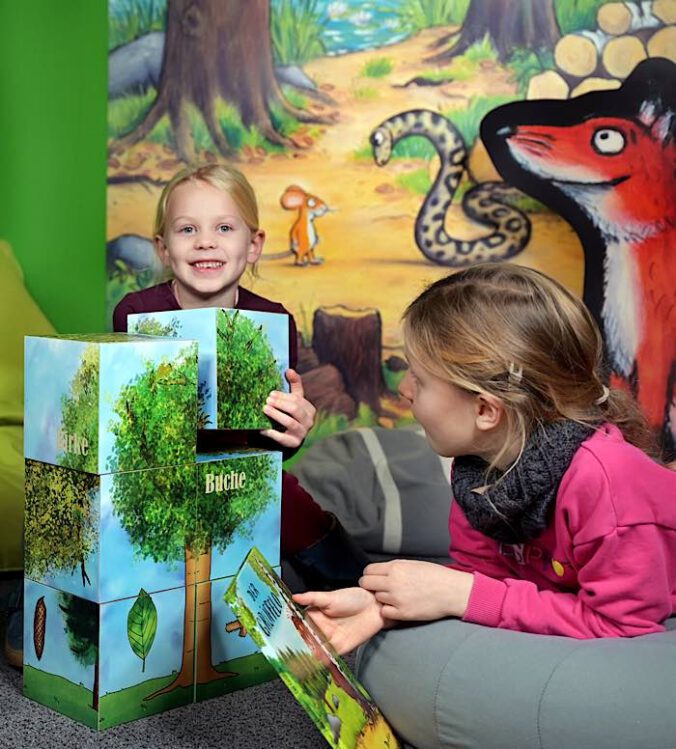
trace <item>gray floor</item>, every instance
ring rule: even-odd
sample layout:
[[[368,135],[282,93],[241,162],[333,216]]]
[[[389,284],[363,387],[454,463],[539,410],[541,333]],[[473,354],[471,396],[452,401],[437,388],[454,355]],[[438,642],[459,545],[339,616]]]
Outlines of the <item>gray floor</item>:
[[[204,702],[184,707],[97,733],[24,697],[21,692],[21,672],[9,667],[0,652],[0,749],[124,749],[325,749],[328,745],[317,729],[280,680]],[[4,617],[0,622],[0,635],[4,638]]]

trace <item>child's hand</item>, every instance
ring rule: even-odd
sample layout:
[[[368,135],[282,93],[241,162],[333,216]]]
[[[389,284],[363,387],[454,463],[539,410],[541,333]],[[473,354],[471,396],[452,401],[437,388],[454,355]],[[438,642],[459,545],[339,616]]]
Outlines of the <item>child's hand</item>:
[[[441,619],[450,616],[462,617],[466,610],[473,583],[473,575],[433,563],[410,560],[395,560],[390,562],[369,564],[359,582],[361,587],[373,593],[376,599],[382,606],[382,616],[394,620],[408,620],[421,621]]]
[[[339,654],[347,653],[369,639],[379,631],[390,625],[382,618],[381,607],[372,594],[360,587],[342,589],[330,592],[308,592],[294,595],[292,599],[301,605],[312,607],[306,612],[321,630]]]
[[[261,430],[262,435],[273,439],[285,447],[298,447],[303,441],[313,425],[316,409],[304,396],[304,391],[300,375],[292,369],[288,369],[285,374],[287,380],[290,386],[290,392],[272,391],[269,396],[263,410],[266,415],[286,428],[284,432],[273,429]]]

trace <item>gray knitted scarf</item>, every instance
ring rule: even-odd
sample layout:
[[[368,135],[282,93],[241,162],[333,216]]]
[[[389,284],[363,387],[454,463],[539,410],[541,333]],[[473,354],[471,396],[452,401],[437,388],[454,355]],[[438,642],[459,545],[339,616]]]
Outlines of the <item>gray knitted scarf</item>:
[[[554,502],[561,480],[579,446],[594,432],[593,427],[566,420],[539,426],[528,441],[517,464],[505,473],[497,470],[486,476],[488,464],[478,456],[461,456],[454,460],[452,483],[453,495],[473,528],[498,541],[509,543],[521,543],[536,538],[548,525],[550,507]],[[475,490],[490,484],[482,493]]]

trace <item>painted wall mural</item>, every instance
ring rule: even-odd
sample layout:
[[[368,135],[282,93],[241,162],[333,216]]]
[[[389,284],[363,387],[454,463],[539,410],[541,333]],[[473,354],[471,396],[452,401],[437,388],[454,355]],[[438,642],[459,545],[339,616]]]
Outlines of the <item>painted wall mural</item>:
[[[676,427],[675,360],[674,123],[675,119],[676,1],[610,2],[594,0],[248,0],[109,0],[108,311],[126,292],[159,282],[163,272],[150,243],[152,219],[161,187],[185,163],[225,160],[242,169],[257,190],[267,242],[257,275],[244,281],[253,291],[283,303],[294,313],[303,337],[299,366],[309,396],[322,413],[309,442],[349,424],[395,426],[411,417],[395,391],[403,370],[399,317],[405,305],[426,283],[474,262],[506,259],[546,271],[583,296],[602,327],[614,380],[634,390],[667,447],[673,450]]]

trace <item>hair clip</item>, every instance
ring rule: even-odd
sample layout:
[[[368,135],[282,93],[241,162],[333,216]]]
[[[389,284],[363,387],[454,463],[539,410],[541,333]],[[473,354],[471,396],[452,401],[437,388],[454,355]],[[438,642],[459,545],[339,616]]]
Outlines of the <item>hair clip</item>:
[[[518,384],[522,381],[523,373],[523,369],[521,365],[517,365],[513,362],[509,362],[509,377],[510,381]]]
[[[603,385],[602,388],[602,395],[593,402],[597,405],[601,405],[605,403],[608,399],[610,394],[610,390],[607,386]]]

